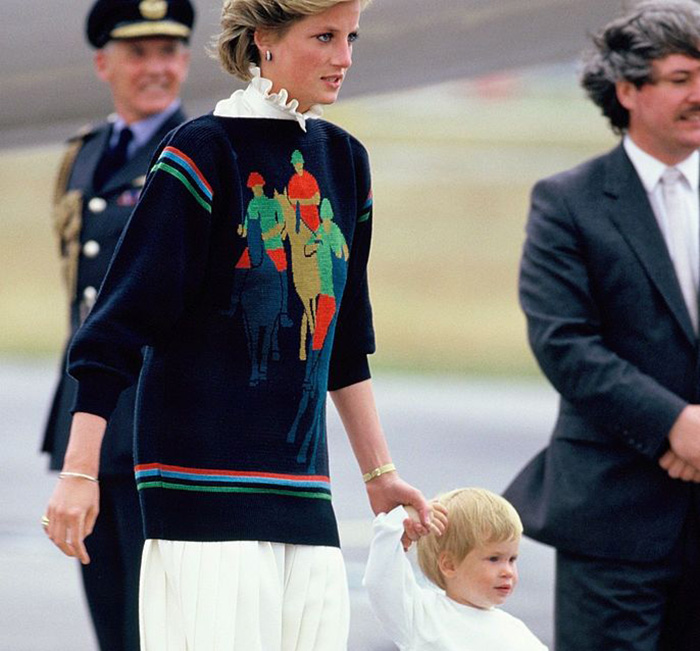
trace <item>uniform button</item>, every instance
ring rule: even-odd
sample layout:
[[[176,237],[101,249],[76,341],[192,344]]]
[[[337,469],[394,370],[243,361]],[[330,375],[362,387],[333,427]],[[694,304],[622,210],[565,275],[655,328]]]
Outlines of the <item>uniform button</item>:
[[[92,303],[96,300],[97,292],[96,288],[92,286],[87,286],[83,292],[83,297],[86,302]]]
[[[95,213],[99,213],[103,212],[106,208],[107,204],[106,200],[100,197],[93,197],[88,203],[88,207],[91,212]]]
[[[99,254],[100,250],[100,246],[98,242],[94,240],[88,240],[83,246],[83,255],[88,258],[95,258]]]

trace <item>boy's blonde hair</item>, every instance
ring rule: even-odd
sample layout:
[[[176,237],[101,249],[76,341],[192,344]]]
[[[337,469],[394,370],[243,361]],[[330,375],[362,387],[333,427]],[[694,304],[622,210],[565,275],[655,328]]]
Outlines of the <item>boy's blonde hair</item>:
[[[259,29],[275,32],[280,39],[289,27],[296,21],[305,17],[318,14],[338,4],[350,0],[224,0],[221,18],[222,31],[213,43],[223,69],[244,81],[249,81],[251,77],[249,69],[251,64],[260,66],[260,54],[254,40],[254,32]],[[361,8],[365,8],[372,0],[360,0]]]
[[[448,526],[442,537],[431,534],[419,539],[417,544],[419,565],[426,577],[440,588],[445,589],[444,578],[439,568],[440,554],[447,553],[451,555],[455,563],[460,563],[470,551],[480,545],[496,542],[504,542],[519,539],[523,530],[520,518],[514,507],[502,497],[485,489],[477,488],[461,488],[436,496],[435,500],[447,508]]]

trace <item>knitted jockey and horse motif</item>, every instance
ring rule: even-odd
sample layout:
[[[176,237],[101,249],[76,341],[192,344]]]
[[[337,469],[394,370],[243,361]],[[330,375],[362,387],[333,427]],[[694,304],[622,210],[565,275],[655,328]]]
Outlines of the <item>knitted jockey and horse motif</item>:
[[[306,434],[297,454],[297,462],[308,465],[308,471],[314,473],[318,442],[325,430],[324,401],[316,399],[322,388],[318,378],[319,363],[336,311],[336,297],[339,281],[344,283],[346,265],[349,259],[349,249],[342,231],[334,221],[334,211],[329,197],[323,197],[317,180],[305,167],[303,154],[297,149],[290,156],[294,171],[281,193],[275,188],[271,197],[265,194],[266,180],[261,172],[253,171],[248,176],[246,185],[253,194],[246,208],[243,223],[238,226],[238,234],[246,239],[247,246],[236,263],[229,315],[240,313],[247,339],[251,370],[249,381],[251,388],[267,381],[271,362],[279,361],[281,354],[279,343],[280,328],[298,327],[298,360],[305,365],[303,391],[296,416],[287,435],[287,442],[294,445],[301,422],[307,421]],[[302,307],[291,312],[301,314],[296,324],[290,316],[289,278]]]

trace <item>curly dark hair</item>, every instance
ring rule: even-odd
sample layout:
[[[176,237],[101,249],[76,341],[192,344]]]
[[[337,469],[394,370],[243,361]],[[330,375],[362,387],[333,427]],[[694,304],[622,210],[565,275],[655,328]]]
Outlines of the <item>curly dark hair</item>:
[[[700,60],[700,5],[692,0],[648,0],[637,5],[632,12],[609,23],[593,39],[594,47],[584,55],[581,76],[581,84],[591,99],[608,119],[614,132],[623,133],[629,125],[629,113],[619,102],[616,91],[616,81],[627,80],[639,88],[652,80],[652,62],[673,54],[680,54]]]

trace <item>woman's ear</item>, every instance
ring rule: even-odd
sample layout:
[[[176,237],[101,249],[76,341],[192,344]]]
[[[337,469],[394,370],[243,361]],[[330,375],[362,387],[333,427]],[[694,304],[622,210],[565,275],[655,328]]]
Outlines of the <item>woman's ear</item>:
[[[451,553],[446,551],[442,551],[438,557],[438,568],[443,576],[446,578],[451,578],[455,575],[456,571],[456,565],[453,557]]]
[[[273,47],[276,41],[276,34],[274,31],[267,29],[256,29],[254,33],[254,42],[258,50],[260,65],[264,77],[268,62],[272,61],[273,57],[272,53]]]
[[[265,50],[269,50],[274,41],[273,37],[273,33],[267,29],[258,28],[254,32],[254,40],[255,44],[258,48],[263,55]]]

